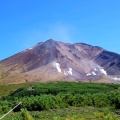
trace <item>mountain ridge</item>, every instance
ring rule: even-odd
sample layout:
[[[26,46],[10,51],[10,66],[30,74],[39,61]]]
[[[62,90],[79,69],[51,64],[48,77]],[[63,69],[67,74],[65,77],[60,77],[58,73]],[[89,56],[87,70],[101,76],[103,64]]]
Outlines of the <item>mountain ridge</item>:
[[[25,50],[14,55],[10,57],[0,61],[0,84],[5,83],[3,84],[11,83],[15,83],[32,82],[30,81],[39,82],[37,81],[42,82],[57,81],[61,80],[78,81],[94,81],[98,82],[100,78],[108,79],[104,81],[111,82],[115,82],[115,81],[119,82],[120,66],[120,55],[116,53],[108,51],[98,46],[94,46],[84,43],[75,43],[73,44],[56,41],[52,39],[50,39],[44,42],[41,42],[31,48]]]

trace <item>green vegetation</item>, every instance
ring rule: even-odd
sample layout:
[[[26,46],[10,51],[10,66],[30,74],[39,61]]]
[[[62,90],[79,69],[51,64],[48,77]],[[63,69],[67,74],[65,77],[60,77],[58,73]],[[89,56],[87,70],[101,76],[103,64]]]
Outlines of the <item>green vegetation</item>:
[[[0,98],[4,96],[6,96],[18,89],[22,87],[28,86],[32,83],[28,83],[26,84],[18,84],[10,85],[6,85],[2,86],[4,85],[0,86]]]
[[[13,118],[17,120],[22,120],[20,119],[27,120],[49,120],[47,119],[56,120],[80,120],[93,119],[98,120],[96,119],[107,120],[116,120],[120,119],[120,84],[107,84],[87,83],[65,82],[58,82],[54,83],[45,83],[47,84],[39,83],[33,83],[17,85],[13,85],[1,86],[0,89],[4,90],[8,88],[10,92],[6,91],[3,92],[5,92],[5,96],[0,93],[1,97],[0,102],[0,116],[1,116],[7,112],[17,104],[22,100],[22,104],[17,107],[14,111],[4,118],[6,120],[12,120]],[[9,88],[11,87],[12,89]]]
[[[31,119],[31,116],[33,117],[32,119],[35,120],[119,120],[120,116],[119,116],[113,112],[114,111],[107,109],[109,108],[102,108],[86,107],[68,107],[70,108],[56,109],[52,109],[45,111],[34,111],[30,112],[30,111],[26,113],[23,115],[23,111],[16,113],[12,113],[5,117],[4,120],[27,120],[25,119],[26,117],[24,116],[29,116],[29,114]],[[26,119],[29,120],[30,120],[30,119]]]

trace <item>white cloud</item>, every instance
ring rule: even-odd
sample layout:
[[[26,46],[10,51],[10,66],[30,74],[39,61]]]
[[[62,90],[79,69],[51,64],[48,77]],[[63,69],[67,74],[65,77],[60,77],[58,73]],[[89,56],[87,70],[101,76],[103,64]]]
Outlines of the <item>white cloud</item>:
[[[37,28],[31,29],[27,31],[23,31],[20,36],[17,36],[20,38],[16,38],[21,45],[20,45],[23,50],[31,47],[35,45],[40,42],[43,42],[49,39],[52,39],[68,43],[72,43],[73,42],[72,39],[73,27],[63,23],[59,22],[49,25],[45,25],[44,27],[40,28],[41,27]]]
[[[59,41],[68,42],[72,42],[71,39],[71,34],[72,32],[71,27],[61,23],[56,23],[58,24],[51,25],[47,33],[47,36],[51,38]]]

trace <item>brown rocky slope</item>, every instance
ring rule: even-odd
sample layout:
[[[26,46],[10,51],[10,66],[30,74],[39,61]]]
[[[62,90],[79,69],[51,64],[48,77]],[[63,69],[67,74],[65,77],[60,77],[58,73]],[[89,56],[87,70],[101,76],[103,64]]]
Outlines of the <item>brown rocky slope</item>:
[[[57,81],[61,80],[78,81],[95,81],[97,82],[103,79],[105,80],[101,82],[113,82],[117,81],[118,82],[120,81],[119,77],[120,71],[120,55],[106,50],[102,48],[97,46],[93,46],[83,43],[78,43],[72,44],[60,42],[51,39],[44,42],[39,43],[35,46],[12,56],[8,58],[1,61],[0,62],[0,84],[4,84],[21,83],[32,81],[37,82],[37,81],[42,82]]]

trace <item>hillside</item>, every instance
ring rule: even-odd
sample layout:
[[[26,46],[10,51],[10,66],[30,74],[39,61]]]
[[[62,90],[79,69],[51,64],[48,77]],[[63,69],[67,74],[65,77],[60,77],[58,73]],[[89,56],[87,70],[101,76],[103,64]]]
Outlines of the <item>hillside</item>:
[[[25,50],[10,57],[0,61],[0,84],[15,84],[29,82],[40,82],[61,81],[86,81],[93,82],[91,81],[98,82],[108,83],[115,82],[119,82],[120,80],[119,76],[120,72],[120,56],[119,54],[108,51],[100,47],[96,46],[89,45],[84,43],[74,43],[76,44],[65,43],[57,41],[51,39],[44,42],[41,42],[31,48]]]
[[[54,83],[33,83],[21,84],[20,86],[16,85],[12,85],[0,86],[0,96],[1,96],[0,101],[0,117],[1,117],[7,112],[20,102],[22,102],[19,106],[6,116],[5,115],[4,120],[11,120],[15,119],[22,120],[22,119],[29,120],[68,120],[79,120],[83,119],[96,120],[100,119],[107,120],[119,120],[120,118],[120,89],[120,84],[109,84],[87,83],[65,82],[56,82]],[[3,92],[7,95],[3,97]],[[10,93],[8,93],[7,89],[9,89]],[[6,91],[1,91],[1,89],[4,90]]]

